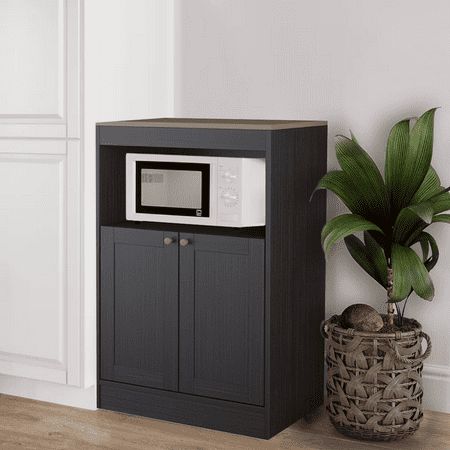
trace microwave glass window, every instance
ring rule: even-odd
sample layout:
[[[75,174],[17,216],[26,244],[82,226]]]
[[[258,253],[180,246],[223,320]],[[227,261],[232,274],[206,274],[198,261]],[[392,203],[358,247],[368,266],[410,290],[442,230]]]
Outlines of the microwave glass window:
[[[161,170],[146,168],[141,169],[141,206],[176,208],[186,208],[200,210],[202,207],[202,171],[174,170]]]
[[[136,161],[136,212],[153,214],[187,216],[209,217],[210,187],[210,164],[197,163],[150,161]]]

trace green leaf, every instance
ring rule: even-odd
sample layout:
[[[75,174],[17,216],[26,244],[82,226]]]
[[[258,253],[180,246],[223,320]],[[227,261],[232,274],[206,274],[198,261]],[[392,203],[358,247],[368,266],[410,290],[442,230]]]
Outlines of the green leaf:
[[[411,248],[394,243],[392,247],[391,259],[393,272],[393,290],[391,300],[395,302],[401,301],[409,295],[411,288],[422,298],[426,300],[432,300],[434,293],[434,288],[427,269],[416,253]]]
[[[386,184],[391,203],[395,212],[399,212],[403,205],[402,200],[403,193],[402,178],[403,166],[407,156],[409,145],[410,119],[406,119],[395,124],[391,130],[388,138],[385,163],[385,176]]]
[[[421,222],[411,234],[410,232],[410,235],[404,244],[404,245],[409,246],[411,246],[413,242],[415,242],[420,235],[429,225],[423,222]]]
[[[406,159],[403,163],[402,181],[403,193],[403,198],[404,204],[407,204],[412,198],[423,182],[427,173],[429,170],[432,156],[433,146],[433,139],[434,119],[436,108],[433,108],[424,113],[416,122],[410,133],[409,147]]]
[[[413,235],[418,232],[422,231],[432,221],[434,210],[431,202],[427,201],[420,204],[412,205],[402,209],[398,215],[394,224],[393,231],[393,238],[394,242],[406,244],[411,241]]]
[[[440,214],[434,216],[432,221],[435,223],[441,222],[444,223],[450,223],[450,214]]]
[[[331,171],[324,175],[319,182],[313,194],[320,189],[327,189],[337,195],[352,213],[359,214],[364,213],[364,206],[362,202],[361,197],[357,190],[354,189],[351,178],[344,172],[339,170]]]
[[[347,248],[350,254],[363,270],[364,270],[374,279],[383,286],[385,286],[382,281],[379,277],[374,263],[372,259],[370,254],[365,246],[360,239],[353,235],[348,235],[344,240]]]
[[[408,209],[414,213],[419,218],[426,223],[429,224],[431,223],[433,217],[434,211],[432,203],[428,201],[426,201],[421,203],[412,205],[407,207],[407,209]]]
[[[382,233],[382,231],[378,226],[362,217],[354,214],[343,214],[332,219],[322,228],[321,239],[323,248],[326,254],[334,244],[348,236],[357,232],[370,230]]]
[[[432,155],[433,145],[433,136],[434,118],[436,107],[424,113],[417,121],[409,132],[409,120],[404,120],[396,124],[391,131],[388,141],[386,157],[385,174],[394,216],[403,208],[409,205],[416,193],[423,184],[426,176],[429,172]],[[419,192],[419,196],[423,195],[424,188]],[[427,183],[432,180],[427,180]]]
[[[416,242],[419,242],[421,247],[423,258],[423,262],[426,263],[424,262],[428,259],[429,251],[429,241],[420,235],[419,236]]]
[[[428,272],[432,270],[438,262],[439,256],[439,252],[437,244],[434,238],[428,233],[422,232],[418,237],[416,241],[420,243],[422,249],[423,257],[424,264]],[[431,256],[428,258],[429,248],[431,251]]]
[[[442,190],[441,186],[441,182],[439,176],[431,165],[422,183],[416,192],[411,200],[412,203],[420,203],[426,200],[428,200],[435,195],[439,193],[440,190]]]
[[[360,239],[353,235],[349,235],[344,239],[347,249],[355,261],[373,278],[381,285],[386,288],[387,284],[387,262],[383,251],[376,241],[366,232],[364,233],[365,245]],[[367,239],[371,242],[368,244]]]
[[[367,249],[371,256],[376,268],[377,272],[379,276],[382,281],[383,286],[387,287],[387,262],[385,254],[383,249],[375,239],[369,232],[364,232],[364,241]]]
[[[354,188],[360,195],[365,207],[365,212],[364,216],[373,221],[376,221],[378,225],[382,225],[389,213],[389,205],[386,187],[380,172],[374,162],[367,153],[357,142],[356,139],[350,139],[344,136],[337,136],[336,143],[336,155],[339,163],[343,171],[349,176]]]
[[[393,273],[393,288],[390,300],[393,302],[398,302],[407,298],[411,290],[411,284],[408,264],[408,260],[405,254],[405,249],[409,250],[408,248],[397,244],[393,244],[391,254],[391,262]]]
[[[437,263],[439,259],[439,250],[437,244],[435,240],[432,236],[427,233],[423,233],[427,235],[429,241],[431,252],[431,256],[424,263],[427,270],[429,272],[434,268]]]
[[[439,194],[430,199],[433,205],[433,209],[435,214],[437,214],[450,210],[450,193],[443,190],[442,193]]]
[[[393,229],[393,241],[399,243],[409,246],[416,240],[422,231],[432,222],[446,222],[446,214],[436,214],[436,211],[445,211],[450,208],[450,196],[447,199],[448,191],[418,205],[412,205],[401,210],[395,222]],[[429,210],[431,205],[432,212]],[[431,212],[431,221],[430,219]]]

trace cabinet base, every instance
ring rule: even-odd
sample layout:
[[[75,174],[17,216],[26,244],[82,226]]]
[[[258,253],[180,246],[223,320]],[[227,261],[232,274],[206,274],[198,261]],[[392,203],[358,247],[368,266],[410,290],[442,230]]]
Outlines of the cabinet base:
[[[265,409],[261,407],[201,397],[180,393],[142,387],[101,380],[98,387],[98,408],[116,411],[180,423],[214,429],[244,435],[266,439],[270,438],[266,428]]]

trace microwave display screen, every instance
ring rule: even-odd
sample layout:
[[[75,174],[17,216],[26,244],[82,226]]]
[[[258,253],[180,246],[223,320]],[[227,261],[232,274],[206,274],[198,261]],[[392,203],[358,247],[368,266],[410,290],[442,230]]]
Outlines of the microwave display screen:
[[[210,168],[209,164],[162,162],[143,162],[136,162],[136,206],[138,212],[205,217],[209,217],[209,192]]]

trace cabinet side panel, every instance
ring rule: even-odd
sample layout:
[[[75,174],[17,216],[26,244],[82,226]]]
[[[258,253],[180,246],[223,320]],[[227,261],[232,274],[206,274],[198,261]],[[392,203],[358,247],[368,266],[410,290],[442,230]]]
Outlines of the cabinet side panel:
[[[109,225],[117,223],[125,219],[125,197],[126,193],[125,184],[125,171],[126,165],[125,161],[126,149],[110,147],[104,148],[99,147],[98,152],[98,203],[98,215],[99,225]]]
[[[320,244],[320,232],[326,217],[325,195],[320,191],[310,203],[309,199],[319,179],[326,171],[327,127],[317,127],[273,132],[268,168],[268,197],[267,236],[268,246],[267,257],[269,333],[268,346],[269,425],[270,435],[275,434],[321,404],[323,400],[323,345],[319,330],[319,325],[324,316],[325,284],[325,263]]]
[[[112,368],[108,363],[114,359],[114,345],[113,341],[114,335],[114,317],[113,304],[111,301],[104,306],[101,301],[101,312],[99,316],[101,331],[99,338],[99,354],[101,363],[101,367],[98,374],[106,378],[113,378]],[[101,252],[100,291],[101,295],[108,298],[113,298],[114,294],[114,228],[106,227],[101,228],[100,244]]]

